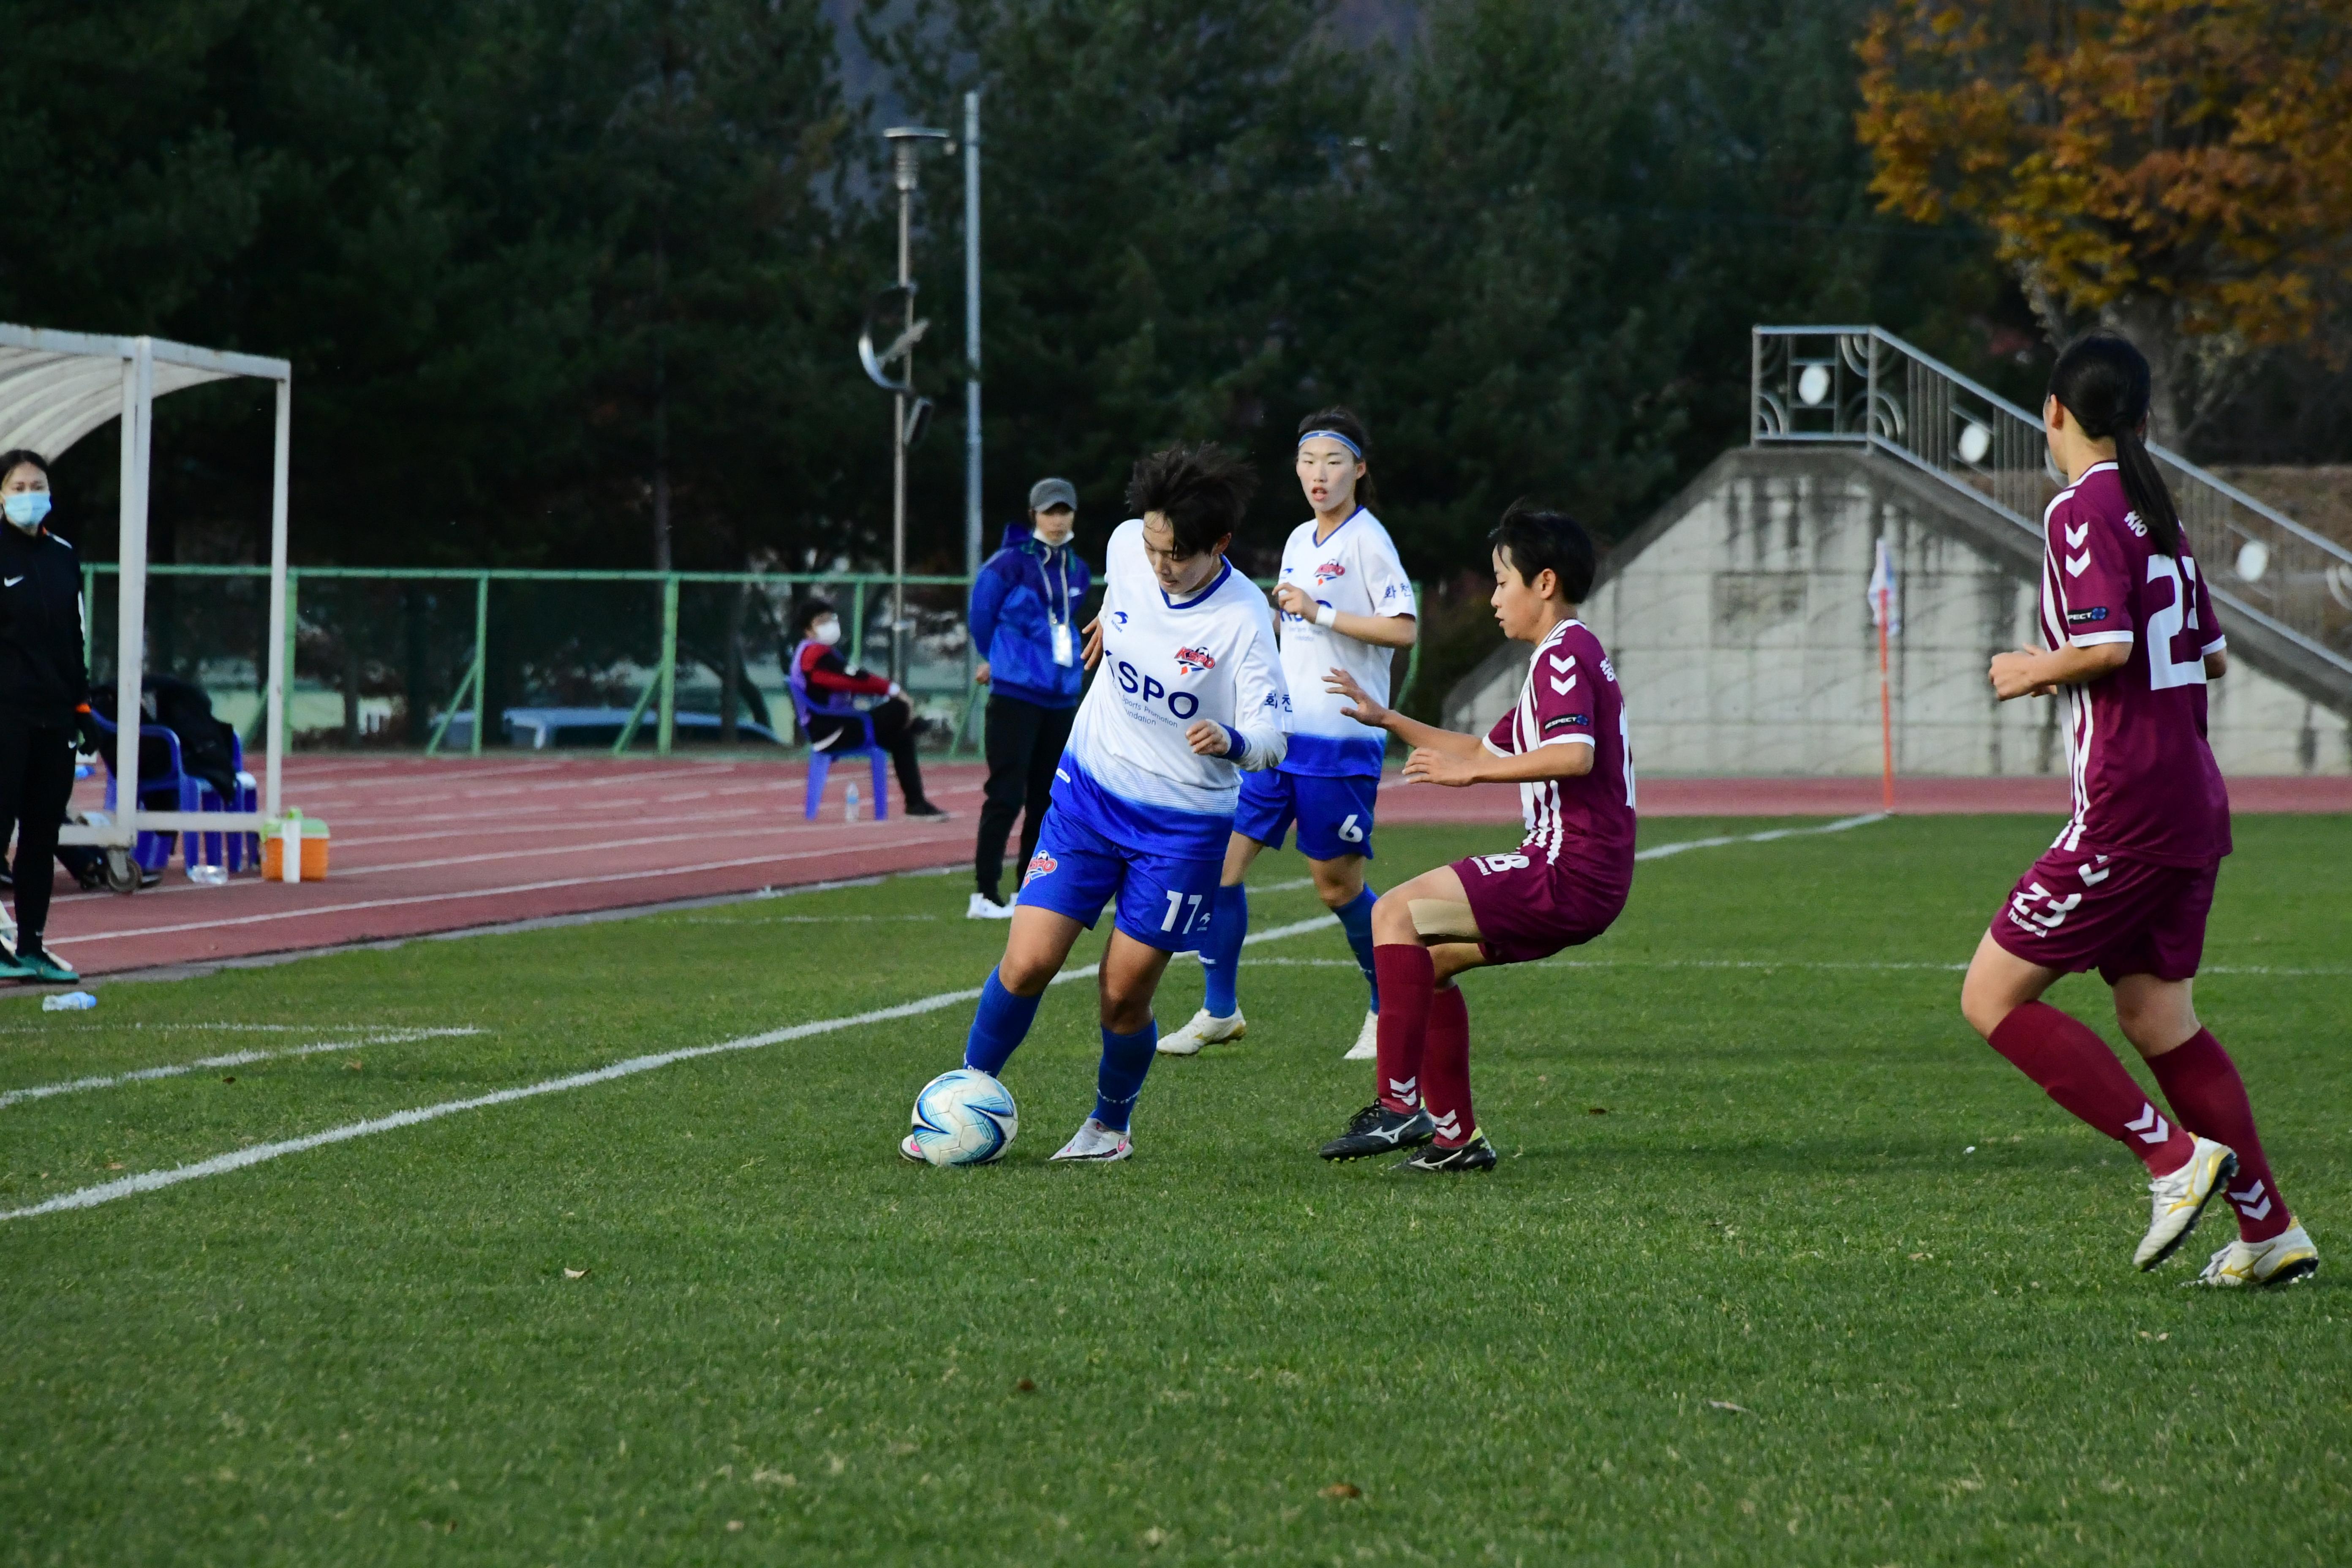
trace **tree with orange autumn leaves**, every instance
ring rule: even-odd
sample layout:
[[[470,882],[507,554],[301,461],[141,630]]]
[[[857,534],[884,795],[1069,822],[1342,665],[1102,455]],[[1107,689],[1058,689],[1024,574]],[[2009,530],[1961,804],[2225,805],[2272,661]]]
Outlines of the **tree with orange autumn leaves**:
[[[1926,223],[1960,216],[1984,225],[2054,342],[2095,323],[2124,332],[2147,352],[2160,385],[2152,434],[2161,442],[2185,440],[2271,349],[2331,343],[2352,286],[2352,0],[2103,0],[2074,5],[2021,0],[1908,0],[1876,13],[1859,48],[1864,68],[1857,131],[1877,163],[1873,188],[1884,208]]]

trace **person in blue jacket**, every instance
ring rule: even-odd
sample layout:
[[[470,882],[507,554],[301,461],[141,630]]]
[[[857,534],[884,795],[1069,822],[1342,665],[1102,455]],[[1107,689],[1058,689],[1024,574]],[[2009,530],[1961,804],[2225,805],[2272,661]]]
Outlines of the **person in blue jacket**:
[[[1000,888],[1004,852],[1014,816],[1023,816],[1020,868],[1029,864],[1051,796],[1055,768],[1070,733],[1085,680],[1079,607],[1091,588],[1091,574],[1073,546],[1076,496],[1068,480],[1048,477],[1029,491],[1029,523],[1007,525],[1000,550],[984,563],[971,593],[968,624],[974,645],[983,656],[974,675],[991,689],[985,717],[988,773],[974,861],[976,885],[966,911],[973,919],[1010,919],[1012,911]]]

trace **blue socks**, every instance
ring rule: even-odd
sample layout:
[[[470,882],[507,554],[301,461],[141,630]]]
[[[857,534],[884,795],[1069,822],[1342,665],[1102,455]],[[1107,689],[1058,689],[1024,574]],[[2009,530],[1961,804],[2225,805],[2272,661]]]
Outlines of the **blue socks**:
[[[1030,1029],[1043,997],[1022,998],[1008,991],[992,970],[984,984],[968,1037],[963,1065],[996,1077]],[[1156,1019],[1133,1034],[1119,1035],[1105,1027],[1095,1116],[1108,1127],[1124,1131],[1157,1049],[1158,1033]]]
[[[1248,903],[1245,885],[1239,884],[1217,889],[1207,940],[1200,952],[1205,977],[1203,1007],[1218,1017],[1231,1017],[1237,1010],[1238,956],[1248,931]],[[1369,919],[1367,915],[1365,952],[1369,953]]]
[[[1107,1127],[1121,1131],[1128,1131],[1131,1110],[1153,1060],[1158,1039],[1156,1018],[1136,1033],[1120,1036],[1106,1026],[1101,1030],[1103,1046],[1098,1075],[1098,1089],[1094,1116]]]
[[[1380,996],[1373,959],[1372,912],[1378,895],[1368,883],[1353,901],[1335,911],[1370,988],[1370,1009],[1376,1014],[1380,1009]]]
[[[1004,1064],[1027,1036],[1043,997],[1019,997],[1004,988],[993,968],[983,986],[967,1039],[964,1066],[998,1077]]]

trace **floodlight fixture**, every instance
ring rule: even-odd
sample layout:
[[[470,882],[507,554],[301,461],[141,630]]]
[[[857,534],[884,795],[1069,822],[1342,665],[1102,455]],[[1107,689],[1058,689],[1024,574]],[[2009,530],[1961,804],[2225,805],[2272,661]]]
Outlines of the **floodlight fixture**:
[[[893,184],[898,195],[897,275],[896,287],[877,297],[860,337],[860,360],[870,378],[893,395],[893,574],[890,667],[893,679],[905,680],[908,625],[904,599],[906,563],[907,450],[929,426],[929,404],[919,397],[912,411],[914,348],[927,326],[914,315],[916,289],[911,274],[911,210],[923,150],[928,144],[949,142],[948,131],[921,126],[896,126],[883,132],[893,156]],[[884,325],[891,303],[898,305],[898,333],[887,348],[877,353],[873,344],[876,327]],[[894,377],[886,373],[894,362],[900,367]]]

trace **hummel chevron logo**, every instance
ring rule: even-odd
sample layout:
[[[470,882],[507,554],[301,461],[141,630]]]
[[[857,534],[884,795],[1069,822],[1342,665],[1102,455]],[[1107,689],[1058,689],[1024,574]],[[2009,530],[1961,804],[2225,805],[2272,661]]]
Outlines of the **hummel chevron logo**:
[[[1578,679],[1576,675],[1570,675],[1564,680],[1554,678],[1549,679],[1549,684],[1555,693],[1564,695],[1575,688]]]
[[[2080,879],[2087,885],[2095,886],[2106,880],[2113,873],[2113,867],[2103,866],[2095,869],[2089,866],[2085,866],[2080,868]],[[2103,862],[2108,858],[2100,856],[2099,859]]]
[[[2126,1123],[2126,1130],[2137,1134],[2143,1142],[2152,1145],[2161,1144],[2169,1138],[2171,1131],[2168,1122],[2155,1110],[2152,1103],[2144,1102],[2142,1117]]]
[[[2080,576],[2088,567],[2091,558],[2089,552],[2085,552],[2078,555],[2071,555],[2065,558],[2064,566],[2066,573],[2071,576]]]
[[[2251,1188],[2243,1192],[2233,1192],[2229,1194],[2230,1198],[2248,1219],[2258,1223],[2267,1217],[2273,1206],[2271,1197],[2265,1193],[2263,1183],[2257,1181]]]
[[[1458,1113],[1449,1112],[1443,1116],[1433,1116],[1433,1121],[1437,1137],[1444,1140],[1452,1140],[1459,1138],[1459,1121]]]
[[[1576,668],[1577,660],[1575,656],[1569,656],[1563,658],[1558,656],[1549,656],[1552,667],[1556,672],[1566,673]]]
[[[2067,548],[2079,550],[2086,539],[2089,531],[2088,524],[2084,523],[2079,527],[2063,529]]]

